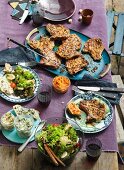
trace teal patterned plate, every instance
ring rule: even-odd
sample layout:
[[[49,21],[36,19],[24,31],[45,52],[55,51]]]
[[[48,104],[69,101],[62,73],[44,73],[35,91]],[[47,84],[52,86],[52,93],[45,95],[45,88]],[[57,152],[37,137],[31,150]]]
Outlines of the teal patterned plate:
[[[8,95],[4,93],[1,92],[0,95],[1,97],[8,101],[15,103],[23,103],[31,100],[36,96],[39,85],[41,84],[40,79],[38,75],[35,71],[28,67],[20,66],[22,67],[27,70],[28,70],[34,75],[35,83],[34,92],[33,96],[32,96],[25,98],[21,98],[17,96],[12,95]],[[0,77],[1,77],[5,74],[4,73],[2,70],[0,73]]]
[[[70,124],[72,124],[72,127],[73,125],[75,129],[79,128],[74,125],[76,124],[73,124],[73,122],[74,121],[79,125],[81,129],[84,133],[96,133],[101,131],[105,129],[109,126],[113,119],[113,110],[111,105],[109,101],[103,97],[94,93],[83,93],[85,94],[78,95],[72,98],[68,103],[73,102],[78,105],[79,105],[80,101],[83,100],[88,100],[95,99],[99,101],[100,103],[104,103],[106,107],[106,114],[105,119],[102,120],[98,123],[94,123],[93,125],[91,124],[86,124],[86,113],[82,111],[81,117],[80,119],[75,116],[72,115],[68,113],[67,107],[66,106],[65,113],[66,118],[70,118],[68,119]],[[74,120],[72,121],[70,120]]]
[[[9,141],[20,144],[24,143],[27,139],[28,138],[20,138],[17,133],[16,129],[15,128],[11,131],[7,131],[9,130],[2,129],[2,132],[6,139],[7,138]],[[38,120],[36,120],[34,121],[34,125],[32,129],[32,132],[35,128],[35,126],[37,126],[39,124],[40,120],[39,118]],[[10,111],[15,117],[15,113],[14,110],[10,110]],[[31,143],[34,139],[34,138],[33,136],[30,141]]]

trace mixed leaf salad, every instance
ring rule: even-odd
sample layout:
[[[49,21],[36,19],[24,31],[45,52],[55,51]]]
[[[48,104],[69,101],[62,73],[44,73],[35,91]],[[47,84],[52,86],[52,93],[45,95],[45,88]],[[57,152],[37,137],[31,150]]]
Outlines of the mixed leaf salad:
[[[35,82],[34,75],[28,70],[18,65],[19,66],[17,66],[13,69],[11,65],[6,63],[5,66],[4,71],[3,69],[4,74],[1,78],[0,76],[0,90],[4,93],[10,95],[14,94],[15,96],[19,96],[20,98],[24,98],[28,97],[33,96],[35,86]]]
[[[38,147],[41,152],[46,154],[44,147],[43,140],[45,140],[45,141],[58,157],[63,160],[68,158],[72,156],[71,155],[79,151],[80,146],[79,142],[79,138],[76,131],[75,130],[71,125],[67,123],[64,123],[60,125],[58,124],[49,124],[45,127],[44,127],[42,131],[36,134],[36,141],[38,145]]]

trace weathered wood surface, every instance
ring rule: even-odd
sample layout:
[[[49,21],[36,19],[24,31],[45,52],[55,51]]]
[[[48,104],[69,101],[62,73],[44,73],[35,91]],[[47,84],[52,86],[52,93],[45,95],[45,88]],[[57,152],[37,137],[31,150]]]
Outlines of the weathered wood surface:
[[[106,4],[106,10],[111,10],[109,11],[113,10],[117,12],[123,12],[124,14],[124,0],[105,0]],[[111,54],[111,59],[112,73],[114,74],[118,74],[118,66],[117,62],[118,56],[112,55]],[[123,79],[124,82],[124,56],[123,58],[122,56],[121,61],[119,68],[119,73]],[[115,41],[114,40],[114,35],[115,37],[114,33],[114,29],[113,29],[111,38],[111,42]],[[123,50],[124,52],[124,49]]]
[[[22,153],[18,153],[17,150],[18,149],[14,147],[10,147],[0,146],[0,170],[54,170],[52,169],[61,170],[63,169],[68,170],[118,170],[118,164],[117,155],[116,153],[108,152],[102,152],[101,156],[100,157],[96,162],[92,162],[88,160],[87,160],[85,152],[79,152],[72,164],[64,168],[62,167],[55,167],[42,159],[40,153],[35,149],[28,149],[26,148]]]
[[[121,125],[124,125],[124,93],[121,99],[120,104],[121,105],[119,105],[115,108],[116,120],[116,127],[117,139],[118,143],[119,151],[122,157],[124,157],[124,145],[120,144],[123,143],[124,143],[124,126]],[[117,86],[121,88],[124,87],[124,85],[120,76],[121,75],[113,75],[112,77],[112,81],[115,83],[117,83]],[[124,170],[124,165],[119,164],[119,170]]]
[[[124,93],[121,98],[120,103],[118,106],[118,110],[119,114],[123,127],[124,127]],[[124,85],[120,76],[121,75],[113,75],[112,77],[112,81],[116,83],[117,83],[117,87],[122,88],[124,88]]]

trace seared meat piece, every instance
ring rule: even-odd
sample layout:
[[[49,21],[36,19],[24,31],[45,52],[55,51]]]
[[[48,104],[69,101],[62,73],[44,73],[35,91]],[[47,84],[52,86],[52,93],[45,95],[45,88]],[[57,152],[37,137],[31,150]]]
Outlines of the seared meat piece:
[[[50,33],[51,37],[51,39],[57,40],[57,39],[61,40],[65,40],[67,37],[68,39],[68,37],[70,34],[70,30],[63,25],[59,24],[58,25],[50,24],[50,23],[46,25],[46,30]]]
[[[45,54],[45,58],[41,58],[40,63],[45,66],[47,66],[53,69],[55,69],[59,68],[61,64],[61,59],[54,53],[56,52],[50,51],[49,50],[49,54],[48,52],[46,56]]]
[[[66,67],[70,75],[71,73],[71,75],[75,74],[80,71],[84,69],[82,68],[84,68],[88,65],[88,61],[84,59],[83,55],[81,53],[78,57],[71,59],[67,60],[66,63]]]
[[[46,37],[40,37],[40,40],[31,40],[29,41],[29,45],[34,49],[38,50],[41,54],[45,54],[49,53],[49,50],[50,52],[53,48],[55,44],[54,45],[54,41],[50,40],[50,38]]]
[[[69,59],[73,58],[75,56],[81,54],[76,50],[79,50],[81,48],[82,42],[81,44],[81,40],[76,34],[72,34],[64,41],[63,41],[62,45],[60,45],[56,53],[62,58]]]
[[[101,55],[104,49],[104,46],[101,39],[99,38],[91,38],[93,39],[89,39],[84,45],[83,52],[85,52],[90,53],[92,58],[95,60],[101,60],[102,56]]]
[[[95,122],[99,122],[103,119],[105,118],[106,110],[105,104],[101,103],[97,100],[95,99],[91,99],[93,100],[82,100],[79,105],[79,108],[84,111],[87,115],[87,120],[86,118],[87,123]]]

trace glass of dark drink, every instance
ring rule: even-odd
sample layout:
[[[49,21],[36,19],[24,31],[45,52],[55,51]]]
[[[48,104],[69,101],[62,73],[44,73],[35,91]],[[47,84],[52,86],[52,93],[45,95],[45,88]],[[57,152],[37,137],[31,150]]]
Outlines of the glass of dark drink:
[[[51,101],[52,95],[52,87],[50,85],[46,84],[43,84],[39,87],[37,95],[38,100],[42,105],[43,106],[45,107],[49,105]]]
[[[91,138],[87,140],[86,145],[86,153],[89,160],[97,160],[101,154],[102,149],[102,145],[101,141],[97,138]]]

